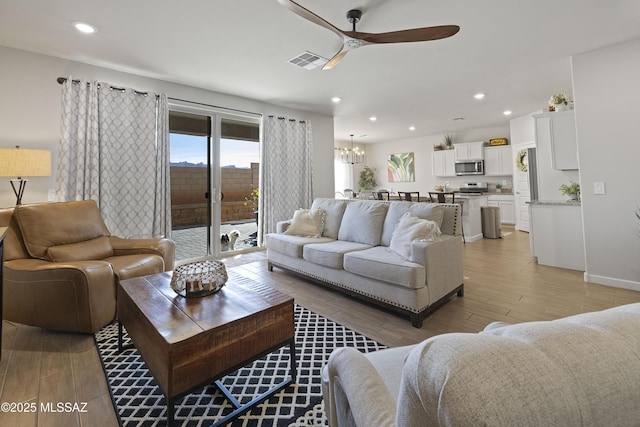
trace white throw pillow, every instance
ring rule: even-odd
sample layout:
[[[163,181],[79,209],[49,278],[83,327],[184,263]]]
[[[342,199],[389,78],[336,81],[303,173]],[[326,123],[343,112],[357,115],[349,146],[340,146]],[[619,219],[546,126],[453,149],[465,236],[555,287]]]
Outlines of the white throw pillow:
[[[321,237],[325,222],[325,212],[320,209],[314,209],[310,210],[304,209],[300,209],[295,211],[291,224],[283,234],[305,237],[313,237],[317,238]]]
[[[404,259],[409,259],[411,255],[411,243],[416,240],[428,240],[440,235],[441,231],[437,224],[433,221],[422,219],[407,211],[400,219],[392,236],[389,248]]]

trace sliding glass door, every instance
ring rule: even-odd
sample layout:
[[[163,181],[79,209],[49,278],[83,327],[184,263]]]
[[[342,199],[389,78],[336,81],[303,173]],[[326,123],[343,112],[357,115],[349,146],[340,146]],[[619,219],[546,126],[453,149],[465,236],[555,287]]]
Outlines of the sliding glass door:
[[[176,242],[176,257],[178,261],[206,256],[222,257],[237,252],[250,250],[256,246],[257,220],[257,207],[259,167],[260,120],[259,116],[231,114],[208,108],[174,105],[170,112],[170,124],[172,219],[172,237]]]

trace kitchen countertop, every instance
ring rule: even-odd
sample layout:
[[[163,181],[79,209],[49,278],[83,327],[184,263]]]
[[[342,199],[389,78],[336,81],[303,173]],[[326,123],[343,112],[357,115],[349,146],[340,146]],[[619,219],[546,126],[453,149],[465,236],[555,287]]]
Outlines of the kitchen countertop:
[[[573,200],[559,201],[533,200],[529,202],[526,202],[531,205],[538,205],[559,206],[581,206],[581,202],[579,200],[577,201]]]
[[[505,191],[503,190],[502,192],[490,191],[485,191],[481,192],[481,195],[486,196],[492,196],[496,195],[501,196],[499,195],[508,196],[512,196],[515,194],[511,191]],[[457,191],[457,190],[452,191],[456,194],[456,199],[458,196],[462,197],[466,195],[477,195],[480,193],[469,192],[471,193]]]

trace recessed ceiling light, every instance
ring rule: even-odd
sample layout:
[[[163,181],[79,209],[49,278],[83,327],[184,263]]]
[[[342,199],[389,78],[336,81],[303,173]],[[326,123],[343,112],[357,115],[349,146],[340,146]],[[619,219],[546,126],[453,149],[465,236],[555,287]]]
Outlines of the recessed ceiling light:
[[[331,98],[332,102],[337,103],[338,103],[342,100],[341,99],[340,97],[335,97]]]
[[[411,131],[413,131],[417,128],[414,126],[410,126],[409,129]]]
[[[474,95],[474,98],[478,100],[480,100],[484,98],[485,96],[485,94],[483,93],[478,93]]]
[[[510,110],[506,110],[502,113],[507,116],[512,114],[512,111]]]
[[[377,119],[377,117],[376,116],[373,116],[369,117],[369,120],[372,121],[376,121]]]
[[[96,32],[96,28],[86,23],[80,22],[74,22],[73,24],[76,29],[81,32],[86,34],[90,34]]]

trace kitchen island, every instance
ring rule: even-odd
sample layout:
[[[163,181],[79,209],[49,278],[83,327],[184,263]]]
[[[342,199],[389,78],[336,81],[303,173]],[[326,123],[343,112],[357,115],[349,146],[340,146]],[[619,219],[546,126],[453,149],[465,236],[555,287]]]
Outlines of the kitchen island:
[[[575,270],[584,271],[585,267],[584,241],[582,224],[581,203],[577,201],[542,201],[538,200],[529,202],[530,240],[531,254],[537,258],[538,264],[566,268]]]
[[[465,242],[468,243],[474,242],[483,238],[481,218],[481,207],[488,207],[488,197],[485,195],[460,195],[456,194],[455,201],[456,203],[460,203],[462,207],[462,222]]]

